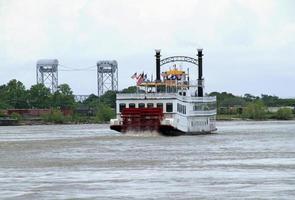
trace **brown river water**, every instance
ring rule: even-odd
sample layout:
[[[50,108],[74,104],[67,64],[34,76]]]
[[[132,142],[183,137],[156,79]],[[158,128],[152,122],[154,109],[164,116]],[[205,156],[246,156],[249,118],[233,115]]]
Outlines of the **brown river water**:
[[[56,125],[0,127],[0,199],[163,199],[291,199],[295,199],[295,121],[269,121],[267,122],[217,122],[218,129],[217,134],[193,136],[166,137],[151,133],[123,135],[109,130],[107,125]]]

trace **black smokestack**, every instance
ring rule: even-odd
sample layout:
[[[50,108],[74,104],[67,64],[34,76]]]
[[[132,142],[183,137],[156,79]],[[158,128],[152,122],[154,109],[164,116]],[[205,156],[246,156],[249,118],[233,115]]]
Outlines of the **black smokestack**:
[[[156,56],[155,54],[156,60],[156,82],[160,82],[161,81],[160,76],[160,58],[161,56],[160,51],[162,50],[158,49],[154,51],[156,51]]]
[[[202,62],[202,58],[203,54],[202,53],[202,49],[198,49],[198,55],[197,53],[198,59],[198,95],[199,97],[203,97],[203,73]]]

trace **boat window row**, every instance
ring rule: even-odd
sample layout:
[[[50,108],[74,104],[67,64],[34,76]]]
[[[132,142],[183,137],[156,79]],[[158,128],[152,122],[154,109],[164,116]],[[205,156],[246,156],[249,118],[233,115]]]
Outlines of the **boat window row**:
[[[130,108],[154,108],[154,103],[146,103],[148,104],[142,103],[138,103],[138,105],[137,107],[135,103],[129,103],[128,106]],[[173,112],[173,104],[171,103],[166,103],[166,112]],[[119,106],[119,112],[122,112],[123,109],[126,108],[126,104],[124,103],[120,103]],[[159,108],[163,108],[164,106],[164,104],[162,103],[156,103],[156,107]]]
[[[193,111],[204,111],[215,110],[216,108],[216,102],[197,102],[199,103],[195,103],[193,106]]]
[[[177,103],[177,110],[179,113],[186,114],[186,106],[181,104]]]

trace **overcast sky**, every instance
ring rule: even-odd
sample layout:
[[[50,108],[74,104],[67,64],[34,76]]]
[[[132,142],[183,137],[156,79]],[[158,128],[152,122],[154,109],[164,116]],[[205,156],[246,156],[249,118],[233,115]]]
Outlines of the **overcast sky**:
[[[257,95],[264,94],[270,94],[282,97],[295,97],[295,1],[289,0],[153,0],[0,0],[0,84],[4,84],[13,78],[22,81],[27,88],[36,83],[36,60],[44,58],[57,58],[63,66],[75,68],[94,66],[98,60],[114,59],[118,61],[119,67],[119,89],[136,84],[130,77],[134,72],[140,72],[155,73],[154,49],[162,49],[163,57],[177,55],[195,56],[198,48],[204,48],[204,72],[206,92],[219,91],[227,91],[239,95],[249,93]],[[97,93],[96,71],[59,71],[59,83],[68,83],[76,94],[84,94]],[[187,65],[183,63],[185,69]]]

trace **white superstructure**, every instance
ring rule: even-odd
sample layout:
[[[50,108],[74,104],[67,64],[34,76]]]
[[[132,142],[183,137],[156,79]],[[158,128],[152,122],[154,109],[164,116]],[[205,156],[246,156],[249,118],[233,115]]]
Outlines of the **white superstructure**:
[[[207,97],[187,96],[181,95],[187,93],[182,91],[178,93],[144,93],[122,94],[117,94],[116,110],[117,112],[117,120],[113,120],[112,123],[121,124],[121,111],[125,108],[144,108],[159,107],[163,109],[164,118],[160,123],[164,125],[169,125],[185,133],[189,134],[211,132],[216,130],[216,97],[206,96]]]
[[[216,130],[216,96],[204,96],[204,82],[202,66],[202,49],[198,49],[197,59],[185,56],[174,56],[161,59],[160,50],[156,50],[156,81],[146,79],[147,75],[143,73],[139,74],[136,73],[131,77],[137,79],[137,92],[131,93],[117,93],[116,105],[117,119],[111,120],[111,129],[123,132],[130,130],[140,131],[143,130],[155,130],[167,135],[190,134],[210,133]],[[198,80],[190,80],[189,70],[185,71],[176,67],[176,65],[166,71],[161,72],[160,67],[171,62],[187,62],[198,66]]]

